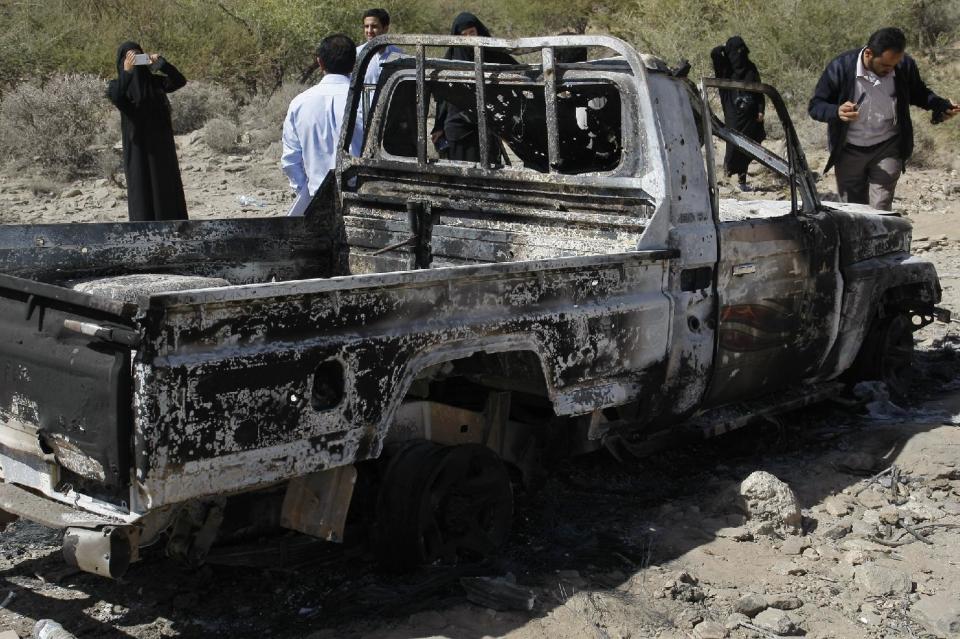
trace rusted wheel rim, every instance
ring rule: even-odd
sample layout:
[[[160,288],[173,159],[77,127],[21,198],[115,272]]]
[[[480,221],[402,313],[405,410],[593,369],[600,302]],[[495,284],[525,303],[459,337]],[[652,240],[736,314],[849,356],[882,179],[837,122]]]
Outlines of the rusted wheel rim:
[[[424,563],[474,561],[491,556],[506,540],[512,520],[512,493],[508,474],[502,462],[491,450],[479,445],[463,445],[443,448],[431,455],[433,466],[427,474],[422,493],[418,521],[418,533],[421,557]]]

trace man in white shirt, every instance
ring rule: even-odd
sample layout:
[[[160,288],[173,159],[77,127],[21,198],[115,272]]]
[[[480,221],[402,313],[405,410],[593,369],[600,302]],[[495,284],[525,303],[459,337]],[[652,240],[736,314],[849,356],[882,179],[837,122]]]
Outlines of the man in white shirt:
[[[356,58],[355,44],[347,35],[335,34],[324,39],[316,50],[317,63],[324,76],[319,83],[295,97],[290,103],[283,127],[281,167],[297,197],[288,215],[303,215],[312,198],[329,171],[335,167],[340,131],[347,117],[346,106],[351,74]],[[351,138],[350,153],[356,156],[360,155],[363,132],[362,114],[358,112]]]
[[[371,8],[363,13],[363,27],[365,39],[369,41],[378,36],[389,32],[390,24],[390,17],[388,12],[381,8]],[[400,53],[400,49],[393,45],[389,45],[373,55],[366,70],[364,78],[365,85],[376,85],[380,76],[382,62],[392,55]],[[357,47],[357,55],[366,46],[366,42]]]

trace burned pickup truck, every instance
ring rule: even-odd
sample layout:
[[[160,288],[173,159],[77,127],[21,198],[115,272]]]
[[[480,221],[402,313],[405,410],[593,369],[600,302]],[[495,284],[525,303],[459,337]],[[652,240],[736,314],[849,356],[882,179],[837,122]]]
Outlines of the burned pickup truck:
[[[356,63],[345,132],[363,112],[364,145],[356,158],[343,135],[337,164],[303,217],[166,222],[6,226],[0,229],[0,508],[8,519],[18,516],[64,529],[64,555],[75,566],[109,576],[121,575],[143,546],[164,539],[169,555],[196,563],[243,512],[328,540],[341,541],[356,493],[370,489],[375,549],[389,567],[490,555],[506,538],[513,512],[512,481],[533,476],[543,456],[597,448],[653,450],[683,434],[709,435],[837,393],[842,375],[879,377],[896,389],[911,358],[914,331],[933,320],[941,293],[934,265],[910,255],[911,224],[899,217],[859,206],[821,203],[783,102],[771,87],[706,80],[700,87],[616,38],[581,36],[512,40],[419,36],[374,39]],[[783,200],[741,203],[719,199],[712,157],[714,136],[738,146],[783,179]],[[782,154],[773,153],[726,127],[711,111],[709,91],[720,89],[763,92],[782,121]],[[477,161],[447,160],[429,144],[432,104],[443,99],[476,126]],[[377,87],[360,84],[374,53],[390,42],[408,53],[385,60]],[[450,45],[471,49],[473,61],[445,59]],[[566,52],[586,49],[588,60],[571,62]]]

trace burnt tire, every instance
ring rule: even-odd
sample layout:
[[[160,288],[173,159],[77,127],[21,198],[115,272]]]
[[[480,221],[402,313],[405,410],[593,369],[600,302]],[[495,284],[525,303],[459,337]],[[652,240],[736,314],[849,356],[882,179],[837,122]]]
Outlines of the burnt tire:
[[[389,460],[378,499],[373,534],[374,549],[381,567],[396,572],[436,563],[451,564],[478,562],[495,555],[506,540],[512,523],[513,499],[509,473],[500,458],[490,449],[480,445],[443,446],[432,442],[421,440],[405,444],[394,452]]]
[[[914,328],[910,316],[906,314],[896,314],[876,320],[866,336],[859,353],[848,375],[848,380],[854,383],[867,380],[875,380],[884,382],[892,399],[903,400],[910,395],[910,382],[913,374],[914,344],[913,332]]]

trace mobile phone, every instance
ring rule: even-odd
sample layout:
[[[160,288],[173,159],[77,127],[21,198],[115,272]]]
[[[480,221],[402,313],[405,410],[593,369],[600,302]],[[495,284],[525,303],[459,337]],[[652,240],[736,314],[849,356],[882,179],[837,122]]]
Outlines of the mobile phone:
[[[152,64],[149,54],[142,53],[140,54],[135,54],[134,59],[134,65],[140,66],[144,65],[148,65]]]
[[[855,112],[857,109],[858,111],[866,96],[866,92],[863,92],[857,100],[854,108]]]

